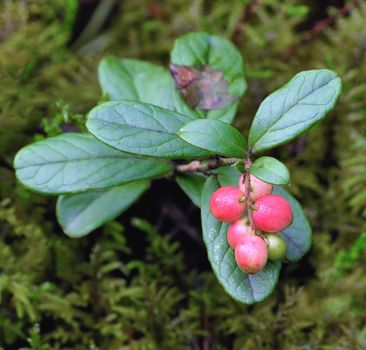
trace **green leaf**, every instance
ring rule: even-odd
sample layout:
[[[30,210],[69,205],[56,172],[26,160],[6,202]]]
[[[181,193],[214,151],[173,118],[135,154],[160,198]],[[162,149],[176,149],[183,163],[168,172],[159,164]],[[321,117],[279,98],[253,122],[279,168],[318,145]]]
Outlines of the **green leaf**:
[[[201,203],[201,195],[206,178],[204,175],[200,174],[187,174],[183,175],[177,175],[176,178],[177,183],[178,183],[182,190],[183,190],[196,206],[200,207]]]
[[[294,220],[292,224],[287,228],[279,234],[285,239],[288,248],[287,255],[287,259],[291,262],[295,262],[299,260],[310,250],[311,244],[312,230],[299,202],[282,187],[275,187],[273,193],[281,196],[285,198],[290,202],[293,212],[294,216]]]
[[[269,261],[263,270],[258,273],[253,275],[249,275],[243,272],[236,264],[233,250],[229,246],[227,242],[227,234],[228,224],[217,221],[210,212],[209,206],[209,202],[213,192],[219,188],[219,183],[215,177],[210,177],[206,182],[202,195],[201,212],[203,235],[204,242],[206,246],[210,263],[220,283],[229,295],[238,301],[243,303],[250,304],[261,301],[270,295],[277,282],[281,266],[280,262]]]
[[[44,140],[25,147],[18,152],[15,158],[14,163],[17,178],[27,187],[39,192],[51,194],[59,194],[107,188],[135,181],[159,177],[171,172],[171,164],[163,160],[136,158],[109,147],[89,135],[74,133],[69,133]]]
[[[138,182],[134,182],[120,186],[104,190],[94,191],[60,196],[57,201],[56,210],[58,220],[65,233],[72,238],[76,238],[84,236],[88,234],[105,223],[114,219],[131,206],[147,189],[149,185],[149,181],[142,181]]]
[[[189,158],[206,156],[212,153],[192,146],[181,139],[177,134],[182,126],[193,119],[190,117],[152,105],[143,103],[136,101],[114,101],[101,104],[93,109],[89,114],[87,122],[87,128],[93,135],[110,146],[125,152],[145,156],[168,158]]]
[[[224,156],[242,158],[246,156],[247,143],[243,135],[235,128],[224,122],[218,120],[202,119],[189,122],[182,127],[179,132],[179,136],[185,141],[195,146]]]
[[[110,100],[120,100],[125,99],[136,100],[141,102],[150,103],[165,108],[170,109],[174,108],[173,94],[174,88],[174,83],[170,74],[166,69],[158,65],[133,59],[119,59],[112,57],[106,57],[100,63],[98,71],[100,85],[104,94],[107,94]]]
[[[275,158],[271,157],[263,156],[265,157],[258,158],[253,164],[249,170],[249,172],[261,180],[274,185],[285,185],[289,184],[290,180],[290,175],[288,170],[286,166],[281,162]]]
[[[171,62],[176,65],[193,66],[203,66],[208,65],[213,69],[223,73],[225,79],[228,83],[228,93],[236,98],[235,102],[222,109],[211,110],[207,111],[199,110],[198,108],[192,109],[188,106],[177,90],[175,96],[175,105],[178,112],[193,115],[197,117],[215,119],[230,123],[232,122],[234,118],[239,105],[239,98],[244,94],[246,87],[243,58],[237,49],[231,42],[224,38],[206,33],[189,33],[176,40],[174,47],[171,53]]]
[[[341,91],[341,82],[339,77],[332,71],[324,69],[305,71],[298,74],[287,84],[283,87],[270,95],[262,102],[253,121],[249,135],[249,147],[255,152],[261,152],[290,141],[310,128],[315,124],[325,117],[326,113],[332,109]]]
[[[219,182],[220,186],[232,186],[237,187],[239,179],[242,174],[235,165],[233,166],[229,166],[221,167],[217,169],[216,169],[212,172],[217,175],[217,178]]]

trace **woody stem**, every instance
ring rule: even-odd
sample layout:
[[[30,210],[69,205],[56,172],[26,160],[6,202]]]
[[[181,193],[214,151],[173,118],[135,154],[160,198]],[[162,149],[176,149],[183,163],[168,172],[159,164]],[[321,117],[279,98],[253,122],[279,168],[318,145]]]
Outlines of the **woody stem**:
[[[212,159],[199,161],[200,160],[195,160],[189,163],[185,164],[176,165],[174,169],[176,173],[192,173],[196,172],[205,173],[209,172],[211,170],[218,168],[222,166],[229,166],[241,161],[240,159],[236,158],[230,158],[216,157]]]

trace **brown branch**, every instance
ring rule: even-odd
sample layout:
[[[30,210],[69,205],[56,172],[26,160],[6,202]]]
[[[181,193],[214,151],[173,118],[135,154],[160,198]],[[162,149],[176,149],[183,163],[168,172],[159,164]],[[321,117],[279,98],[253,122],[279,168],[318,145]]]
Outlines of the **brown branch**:
[[[174,171],[176,173],[192,173],[196,172],[203,173],[207,173],[211,170],[218,168],[222,166],[229,166],[241,161],[241,159],[235,158],[225,158],[217,157],[212,159],[201,161],[195,160],[187,164],[176,165]]]
[[[166,203],[163,205],[161,213],[162,215],[162,222],[164,219],[164,217],[173,220],[175,224],[174,227],[175,227],[170,233],[172,237],[179,231],[186,233],[189,237],[200,245],[203,245],[203,243],[200,232],[197,228],[188,221],[187,222],[187,217],[190,217],[189,212],[187,214],[187,211],[183,212],[178,206],[174,204],[174,202],[170,200],[166,200]],[[161,222],[160,225],[161,227]]]
[[[316,23],[313,28],[305,33],[300,41],[296,44],[288,48],[283,55],[284,59],[290,59],[295,53],[298,48],[307,43],[313,40],[319,36],[330,27],[336,23],[339,19],[344,17],[351,13],[354,7],[350,5],[346,5],[339,9],[335,15],[326,18]],[[353,0],[354,6],[358,6],[358,0]]]
[[[241,16],[235,26],[235,28],[234,32],[232,36],[232,39],[235,44],[240,44],[240,43],[242,39],[242,35],[247,21],[250,17],[251,15],[255,13],[256,9],[260,3],[260,0],[252,0],[244,9]]]

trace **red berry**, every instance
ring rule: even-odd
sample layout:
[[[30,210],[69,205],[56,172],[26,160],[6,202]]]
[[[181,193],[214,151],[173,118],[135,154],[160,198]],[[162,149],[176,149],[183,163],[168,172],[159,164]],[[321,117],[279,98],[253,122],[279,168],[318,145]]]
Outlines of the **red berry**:
[[[235,249],[235,258],[238,265],[243,271],[247,273],[252,274],[256,273],[263,269],[266,264],[268,257],[268,252],[267,245],[261,237],[257,236],[247,236],[238,243]]]
[[[243,199],[244,198],[243,194],[239,189],[232,186],[224,186],[214,192],[211,198],[210,203],[210,210],[217,220],[231,223],[237,220],[242,216],[245,209],[246,203]]]
[[[253,201],[255,201],[263,196],[271,194],[273,189],[273,186],[259,179],[253,175],[250,175],[250,188],[251,186],[250,196]],[[238,185],[239,189],[245,194],[246,194],[246,186],[244,180],[244,175],[242,175],[239,180]]]
[[[255,232],[251,226],[248,222],[248,218],[244,217],[236,221],[229,226],[228,231],[227,238],[228,242],[232,249],[235,249],[237,243],[245,237],[256,234],[255,233]]]
[[[289,202],[284,198],[278,195],[267,195],[262,197],[255,202],[255,209],[252,213],[252,218],[254,223],[257,228],[263,231],[271,233],[275,233],[279,232],[283,230],[291,224],[293,220],[293,214],[291,206]]]

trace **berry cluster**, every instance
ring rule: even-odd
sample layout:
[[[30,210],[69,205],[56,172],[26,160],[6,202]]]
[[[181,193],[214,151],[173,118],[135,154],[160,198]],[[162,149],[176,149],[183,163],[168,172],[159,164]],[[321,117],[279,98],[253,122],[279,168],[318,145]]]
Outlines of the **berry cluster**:
[[[210,209],[212,213],[217,220],[230,223],[227,235],[228,242],[231,248],[235,250],[235,258],[238,265],[241,269],[247,273],[253,274],[258,272],[263,269],[266,264],[268,259],[273,260],[282,260],[286,257],[287,251],[286,242],[279,236],[275,234],[282,231],[292,223],[293,219],[293,213],[290,203],[284,198],[278,195],[272,194],[273,186],[260,180],[252,175],[247,174],[241,176],[238,183],[238,188],[231,186],[226,186],[222,187],[213,193],[210,202]]]

